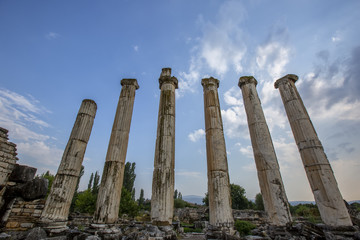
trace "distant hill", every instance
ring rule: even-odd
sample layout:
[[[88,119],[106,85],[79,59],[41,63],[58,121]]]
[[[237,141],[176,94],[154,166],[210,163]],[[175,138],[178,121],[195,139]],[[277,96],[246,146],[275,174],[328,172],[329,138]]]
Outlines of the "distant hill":
[[[195,195],[185,195],[187,196],[182,196],[182,199],[190,203],[193,203],[199,205],[203,205],[202,198],[203,200],[203,197]]]
[[[193,203],[199,205],[203,205],[202,199],[205,197],[194,195],[185,195],[187,196],[183,196],[182,199],[190,203]],[[290,205],[295,206],[301,204],[315,204],[315,201],[289,201]],[[355,202],[360,203],[360,200],[356,200],[354,201],[350,201],[347,203],[351,204]],[[253,199],[249,199],[254,202],[255,200]]]

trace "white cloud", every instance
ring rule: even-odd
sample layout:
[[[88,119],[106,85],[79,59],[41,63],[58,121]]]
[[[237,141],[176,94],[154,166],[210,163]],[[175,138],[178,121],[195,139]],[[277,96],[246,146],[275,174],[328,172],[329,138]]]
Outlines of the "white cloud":
[[[198,178],[203,174],[200,172],[192,171],[180,170],[178,171],[176,171],[176,176],[182,176],[189,177]]]
[[[138,52],[139,50],[139,46],[135,45],[133,48],[135,52]]]
[[[327,108],[327,103],[326,99],[322,101],[314,107],[309,108],[309,114],[312,118],[325,121],[330,119],[335,120],[345,120],[360,121],[360,102],[359,100],[351,101],[347,98],[344,98],[333,104],[328,107]]]
[[[248,133],[244,133],[244,129],[247,129],[247,117],[245,112],[241,95],[239,88],[233,87],[224,93],[224,100],[226,104],[230,106],[230,107],[221,111],[222,118],[224,126],[224,130],[225,134],[231,138],[242,137],[249,138]]]
[[[191,50],[190,66],[188,72],[180,72],[178,97],[182,96],[186,92],[195,92],[194,89],[198,88],[199,83],[204,75],[202,72],[211,73],[209,74],[215,73],[222,76],[230,70],[233,70],[239,73],[243,70],[243,64],[242,62],[246,51],[246,47],[243,41],[243,33],[240,24],[245,15],[245,11],[242,5],[239,1],[228,1],[223,3],[215,17],[209,21],[205,21],[202,16],[199,16],[198,24],[201,31],[201,36],[194,41],[195,45]]]
[[[285,129],[285,127],[287,124],[288,119],[287,118],[284,111],[279,109],[280,108],[274,108],[276,107],[272,105],[263,108],[264,114],[270,131],[276,126],[282,128],[280,129]]]
[[[200,129],[196,130],[188,135],[188,138],[191,140],[189,141],[196,142],[200,139],[204,137],[202,136],[205,136],[205,131],[203,129]]]
[[[257,54],[256,61],[259,68],[267,70],[268,74],[274,79],[280,78],[284,72],[286,66],[289,61],[290,49],[283,44],[275,41],[271,41],[257,48]]]
[[[54,168],[56,169],[59,165],[63,152],[64,151],[56,148],[57,147],[52,147],[50,146],[46,143],[42,141],[33,141],[29,142],[21,143],[17,144],[17,148],[23,157],[24,155],[24,160],[28,159],[26,158],[31,158],[35,160],[39,165],[45,165],[49,167]]]
[[[20,160],[19,164],[27,164],[35,167],[39,166],[42,171],[50,170],[54,171],[60,162],[63,151],[54,146],[52,146],[47,142],[54,139],[47,135],[42,133],[44,128],[51,127],[48,123],[41,119],[42,115],[50,113],[47,109],[41,106],[40,102],[35,99],[31,96],[24,96],[6,89],[0,89],[0,126],[9,130],[10,139],[14,139],[17,146],[17,150]]]
[[[59,38],[61,35],[55,32],[49,32],[44,36],[49,40],[51,40]]]
[[[253,152],[252,146],[247,146],[245,147],[241,147],[239,150],[242,154],[249,158],[253,158],[254,157]]]

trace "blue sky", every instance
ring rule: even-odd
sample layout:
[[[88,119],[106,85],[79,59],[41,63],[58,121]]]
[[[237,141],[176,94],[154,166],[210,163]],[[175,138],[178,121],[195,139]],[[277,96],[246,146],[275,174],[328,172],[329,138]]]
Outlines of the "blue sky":
[[[172,74],[179,79],[176,102],[176,168],[175,187],[184,195],[203,195],[207,190],[206,158],[201,78],[211,76],[220,79],[219,94],[227,148],[231,182],[244,186],[248,198],[253,198],[259,191],[258,183],[241,92],[237,85],[240,76],[253,75],[258,81],[258,91],[273,140],[287,194],[289,200],[314,200],[286,116],[279,92],[273,86],[274,81],[289,73],[298,74],[297,86],[331,163],[341,191],[346,200],[360,199],[357,185],[360,181],[360,146],[360,83],[358,79],[360,72],[360,30],[359,1],[320,0],[316,1],[269,1],[265,0],[233,1],[208,0],[188,1],[173,0],[165,1],[19,1],[1,0],[0,5],[0,126],[9,129],[10,140],[18,145],[19,163],[36,167],[39,173],[49,170],[55,174],[82,100],[89,97],[97,102],[98,109],[84,161],[85,171],[80,187],[85,189],[91,172],[102,171],[120,90],[120,79],[125,78],[136,78],[140,86],[136,93],[127,157],[127,161],[136,162],[136,183],[137,195],[143,187],[146,197],[150,198],[160,90],[158,80],[162,67],[172,67]]]

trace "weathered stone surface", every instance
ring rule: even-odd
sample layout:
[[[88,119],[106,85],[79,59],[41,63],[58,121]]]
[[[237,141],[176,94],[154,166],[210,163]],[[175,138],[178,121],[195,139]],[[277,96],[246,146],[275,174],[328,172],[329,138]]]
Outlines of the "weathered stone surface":
[[[247,77],[241,77],[238,84],[242,92],[247,118],[254,156],[258,174],[260,188],[264,202],[264,206],[271,224],[278,225],[285,225],[291,221],[290,211],[286,194],[281,176],[277,159],[271,137],[256,89],[257,82],[255,78],[251,76]]]
[[[173,198],[174,192],[174,177],[175,155],[175,90],[178,86],[178,81],[175,77],[171,77],[171,68],[163,68],[159,80],[159,86],[161,90],[159,108],[157,133],[154,162],[154,167],[152,187],[151,214],[151,219],[154,224],[165,225],[171,224],[173,216],[173,208],[174,202]]]
[[[26,200],[34,200],[36,199],[43,198],[46,196],[48,189],[48,180],[43,178],[36,178],[24,184],[21,188],[21,196]]]
[[[32,180],[34,177],[36,173],[37,169],[35,168],[23,165],[16,164],[10,176],[9,177],[9,181],[11,181],[19,183],[24,183]]]
[[[206,132],[206,145],[207,159],[208,177],[209,211],[210,225],[221,227],[232,227],[234,222],[232,214],[230,191],[230,186],[226,150],[219,100],[217,88],[219,87],[219,80],[212,78],[203,78],[201,83],[203,87],[204,97],[205,130]]]
[[[61,222],[65,225],[68,218],[69,210],[70,206],[79,177],[80,171],[88,140],[89,140],[97,108],[96,104],[93,100],[85,99],[82,103],[80,108],[66,147],[59,167],[46,202],[44,211],[42,213],[42,220],[44,223]],[[51,224],[46,226],[51,228]],[[56,228],[60,228],[57,225]]]
[[[275,88],[279,88],[280,92],[293,134],[302,159],[309,182],[314,195],[315,200],[320,213],[321,217],[325,224],[332,226],[351,226],[352,224],[341,194],[338,187],[334,174],[323,148],[300,96],[295,85],[298,78],[296,75],[290,74],[281,78],[275,82]]]
[[[26,240],[37,240],[47,238],[47,234],[46,234],[45,230],[39,227],[38,227],[31,229],[26,238]]]
[[[16,144],[13,143],[8,141],[8,130],[4,129],[5,128],[0,128],[0,187],[5,186],[7,183],[10,175],[18,159],[16,156],[17,155],[16,150]],[[0,198],[0,202],[4,201],[3,200],[1,195]]]
[[[118,216],[123,179],[125,162],[127,150],[133,108],[135,96],[135,92],[139,87],[136,79],[123,79],[121,82],[122,88],[117,107],[106,158],[104,169],[98,195],[95,214],[94,215],[94,221],[98,223],[115,223],[118,218]]]

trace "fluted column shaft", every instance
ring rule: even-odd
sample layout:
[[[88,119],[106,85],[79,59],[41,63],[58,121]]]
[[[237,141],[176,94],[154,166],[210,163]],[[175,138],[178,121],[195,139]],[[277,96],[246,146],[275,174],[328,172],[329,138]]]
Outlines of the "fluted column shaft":
[[[94,216],[94,222],[99,223],[115,223],[118,218],[119,208],[124,175],[124,169],[128,144],[129,134],[133,110],[135,96],[135,92],[139,87],[136,79],[122,79],[121,82],[122,87],[117,107],[109,143],[100,186],[96,206],[96,210]]]
[[[44,222],[63,222],[62,226],[66,224],[72,199],[78,182],[82,164],[85,152],[92,128],[97,108],[96,104],[93,100],[85,99],[82,103],[75,122],[67,145],[63,154],[63,156],[53,183],[45,204],[45,206],[40,219]]]
[[[152,187],[151,212],[151,219],[154,224],[161,225],[168,225],[172,223],[174,203],[174,181],[175,149],[175,91],[178,87],[178,81],[175,77],[171,77],[171,68],[163,68],[160,76],[159,81],[161,91],[160,98],[158,118],[157,134],[154,161],[154,167]]]
[[[275,88],[279,88],[282,99],[290,124],[296,143],[302,159],[311,188],[322,219],[325,224],[333,226],[351,226],[352,223],[340,192],[333,172],[322,145],[319,139],[300,96],[295,85],[298,78],[296,75],[290,74],[279,79],[275,83]]]
[[[234,222],[233,218],[231,205],[230,186],[226,149],[219,100],[217,89],[219,85],[219,80],[212,78],[203,78],[201,83],[203,87],[204,101],[205,126],[206,136],[207,167],[208,175],[209,212],[210,225],[221,227],[232,227]]]
[[[291,217],[287,198],[282,180],[276,155],[271,137],[256,89],[257,82],[255,78],[250,76],[251,77],[241,77],[239,80],[239,87],[241,88],[245,107],[250,135],[257,171],[261,191],[264,203],[265,210],[267,213],[269,222],[274,225],[284,226],[291,221]]]

